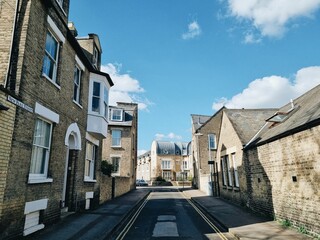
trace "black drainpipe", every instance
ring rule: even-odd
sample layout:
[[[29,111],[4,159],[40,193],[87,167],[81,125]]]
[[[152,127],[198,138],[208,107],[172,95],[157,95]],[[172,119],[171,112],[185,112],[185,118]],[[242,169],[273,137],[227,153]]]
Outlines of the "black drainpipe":
[[[13,51],[16,45],[15,40],[17,28],[17,22],[20,12],[18,9],[20,4],[20,0],[17,0],[16,2],[15,17],[13,27],[13,31],[11,44],[9,60],[9,64],[6,79],[5,88],[10,88],[10,90],[15,91],[15,82],[12,82],[11,78],[12,72],[12,63]]]

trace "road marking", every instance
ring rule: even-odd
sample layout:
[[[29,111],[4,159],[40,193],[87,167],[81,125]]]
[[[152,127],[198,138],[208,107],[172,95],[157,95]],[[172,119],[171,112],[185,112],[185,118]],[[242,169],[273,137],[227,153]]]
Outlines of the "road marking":
[[[193,204],[183,192],[180,192],[183,196],[188,202],[199,214],[208,224],[218,235],[221,238],[219,239],[227,240],[229,239],[225,236],[224,235],[218,228],[218,227],[215,226],[205,215],[197,206]]]
[[[150,197],[151,194],[149,194],[147,198],[141,205],[132,217],[128,223],[116,238],[116,240],[122,240],[128,232],[132,226],[142,210],[148,201],[149,201]]]
[[[172,215],[160,215],[159,217],[158,215],[157,221],[175,221],[176,220],[176,216]]]
[[[179,236],[177,226],[178,225],[174,222],[157,222],[153,231],[153,233],[152,237],[177,237]]]

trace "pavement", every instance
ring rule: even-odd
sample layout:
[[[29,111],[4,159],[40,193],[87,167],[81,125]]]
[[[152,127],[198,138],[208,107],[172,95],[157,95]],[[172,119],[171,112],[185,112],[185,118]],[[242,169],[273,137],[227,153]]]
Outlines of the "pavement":
[[[26,239],[39,240],[58,240],[110,239],[114,239],[121,228],[148,196],[152,188],[139,188],[107,202],[99,207],[98,209],[72,214],[64,218],[56,224],[47,227],[43,230],[31,235]],[[223,229],[229,233],[227,236],[231,235],[233,239],[241,239],[245,240],[254,239],[273,239],[278,240],[299,239],[311,239],[311,238],[298,232],[294,229],[284,228],[278,223],[252,213],[221,198],[211,197],[207,195],[199,190],[190,188],[180,188],[180,191],[196,205],[205,212],[208,217],[212,219]]]
[[[23,239],[38,240],[93,240],[113,239],[119,229],[121,229],[122,225],[126,223],[128,219],[140,206],[150,193],[150,189],[146,188],[142,188],[134,190],[121,196],[107,202],[96,209],[72,214],[62,218],[58,223],[45,227],[44,229],[33,234]]]
[[[182,191],[186,197],[188,197],[202,210],[224,229],[233,235],[235,239],[244,239],[242,240],[256,239],[293,240],[312,239],[312,238],[293,229],[283,227],[277,222],[256,214],[219,197],[208,196],[204,193],[196,189],[187,189]]]

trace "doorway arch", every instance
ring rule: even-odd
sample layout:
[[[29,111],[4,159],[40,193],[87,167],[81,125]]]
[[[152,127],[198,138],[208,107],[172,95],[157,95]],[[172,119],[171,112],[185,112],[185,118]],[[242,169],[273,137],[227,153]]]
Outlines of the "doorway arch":
[[[77,123],[72,123],[68,128],[66,132],[65,138],[66,154],[65,166],[64,175],[63,189],[61,203],[61,208],[65,211],[69,211],[74,209],[74,200],[73,198],[75,190],[75,185],[76,171],[75,171],[78,158],[79,154],[79,151],[81,151],[81,135],[80,130]]]

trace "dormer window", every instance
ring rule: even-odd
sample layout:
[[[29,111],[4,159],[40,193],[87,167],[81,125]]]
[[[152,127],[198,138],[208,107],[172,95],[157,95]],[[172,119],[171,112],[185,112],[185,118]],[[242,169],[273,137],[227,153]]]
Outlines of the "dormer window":
[[[114,121],[122,121],[123,119],[123,110],[121,109],[111,109],[111,120]]]
[[[275,115],[268,119],[266,120],[269,122],[279,123],[284,121],[288,116],[288,113],[285,113],[279,112],[275,114]]]

